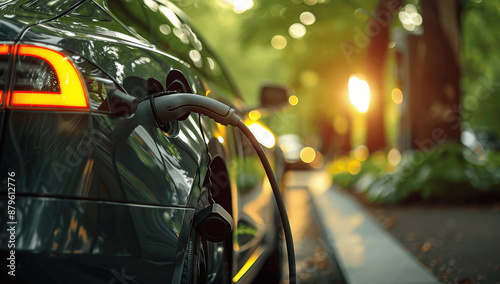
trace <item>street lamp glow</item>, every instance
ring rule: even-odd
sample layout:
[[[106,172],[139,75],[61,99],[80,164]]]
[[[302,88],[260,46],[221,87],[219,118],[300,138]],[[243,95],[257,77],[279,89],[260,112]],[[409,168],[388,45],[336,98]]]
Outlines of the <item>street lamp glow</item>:
[[[362,80],[355,76],[351,76],[348,83],[349,97],[350,101],[357,110],[362,113],[366,113],[368,110],[370,102],[370,91],[368,83],[366,81]]]

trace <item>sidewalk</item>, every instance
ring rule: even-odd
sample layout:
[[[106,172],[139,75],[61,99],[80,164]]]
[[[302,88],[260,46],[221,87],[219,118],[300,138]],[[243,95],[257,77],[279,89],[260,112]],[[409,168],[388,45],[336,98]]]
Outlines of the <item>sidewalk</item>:
[[[295,186],[304,186],[309,188],[312,200],[319,213],[320,221],[325,227],[327,241],[332,248],[345,277],[348,283],[357,284],[371,283],[390,284],[424,284],[439,283],[438,279],[433,275],[389,233],[375,220],[371,214],[358,204],[356,200],[338,188],[330,187],[330,176],[323,172],[294,172],[288,177]]]

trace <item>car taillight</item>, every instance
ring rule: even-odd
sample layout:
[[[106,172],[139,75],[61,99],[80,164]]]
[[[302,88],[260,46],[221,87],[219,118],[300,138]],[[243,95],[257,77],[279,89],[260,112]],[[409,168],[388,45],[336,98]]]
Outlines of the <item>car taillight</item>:
[[[31,45],[17,45],[14,85],[10,93],[8,100],[8,108],[59,108],[88,109],[89,105],[87,96],[83,81],[77,69],[69,57],[62,52],[44,47]]]
[[[8,54],[10,50],[10,46],[8,45],[1,45],[0,48],[0,55],[4,55]]]
[[[7,72],[8,62],[8,56],[10,52],[10,45],[4,44],[0,46],[0,105],[3,105],[3,96],[6,83],[6,77],[8,76]]]
[[[101,69],[81,55],[53,46],[41,46],[29,44],[0,44],[0,108],[6,107],[10,109],[61,110],[92,111],[104,113],[112,113],[118,115],[129,115],[131,110],[124,110],[122,99],[117,93],[127,93],[124,89]],[[12,66],[14,72],[9,71]],[[9,84],[9,78],[13,81]]]

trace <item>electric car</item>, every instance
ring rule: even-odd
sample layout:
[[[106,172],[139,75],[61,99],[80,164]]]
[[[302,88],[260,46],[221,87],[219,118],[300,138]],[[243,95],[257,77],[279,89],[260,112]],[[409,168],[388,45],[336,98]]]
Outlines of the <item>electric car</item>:
[[[218,58],[193,30],[180,10],[168,1],[110,0],[46,0],[8,1],[0,3],[0,120],[1,150],[0,227],[1,278],[14,283],[248,283],[264,276],[267,282],[278,282],[280,275],[280,224],[270,186],[255,151],[237,128],[221,125],[202,115],[192,113],[180,119],[160,124],[153,109],[153,98],[180,93],[191,93],[210,97],[229,105],[243,118],[250,111]],[[277,88],[263,88],[262,104],[272,108],[287,102],[286,92]],[[276,150],[274,136],[265,125],[248,119],[248,124],[262,134],[266,151],[271,154]],[[138,108],[151,108],[148,115],[138,115]]]

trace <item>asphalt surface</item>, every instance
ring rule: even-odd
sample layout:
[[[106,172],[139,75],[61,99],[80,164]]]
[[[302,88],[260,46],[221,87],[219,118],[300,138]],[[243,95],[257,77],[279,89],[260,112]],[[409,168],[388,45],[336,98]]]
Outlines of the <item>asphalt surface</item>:
[[[309,189],[304,187],[289,187],[286,192],[285,201],[288,213],[294,241],[296,257],[297,275],[297,283],[341,283],[340,276],[333,254],[326,241],[316,212],[312,205],[310,197]]]
[[[431,206],[419,205],[382,207],[384,206],[370,206],[370,209],[379,221],[443,283],[460,284],[480,283],[485,284],[500,284],[500,204],[495,205],[447,206]]]

